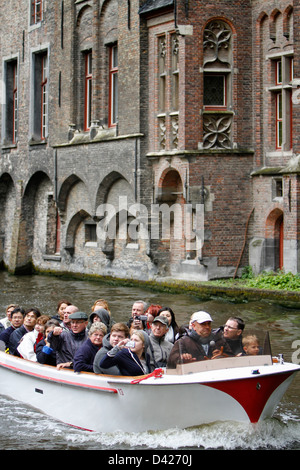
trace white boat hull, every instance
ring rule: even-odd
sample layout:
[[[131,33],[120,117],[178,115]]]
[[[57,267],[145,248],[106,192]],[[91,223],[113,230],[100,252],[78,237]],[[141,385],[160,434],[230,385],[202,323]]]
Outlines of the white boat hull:
[[[159,377],[125,377],[98,375],[90,373],[75,373],[69,370],[57,370],[56,368],[25,360],[0,352],[0,394],[9,396],[14,399],[30,405],[56,419],[70,425],[97,432],[112,432],[118,430],[137,432],[149,430],[161,430],[173,428],[185,428],[215,421],[224,421],[255,422],[270,417],[300,367],[291,363],[262,365],[254,369],[252,365],[220,369],[223,359],[208,362],[214,363],[215,370],[205,370],[188,374],[163,374]],[[136,378],[138,383],[132,383]]]

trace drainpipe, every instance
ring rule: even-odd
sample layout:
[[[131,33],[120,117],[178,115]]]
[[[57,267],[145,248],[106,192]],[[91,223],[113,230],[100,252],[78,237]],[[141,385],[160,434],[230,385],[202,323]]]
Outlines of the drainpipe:
[[[54,152],[54,200],[56,204],[57,202],[57,149],[55,149]]]
[[[137,202],[137,186],[138,168],[138,148],[137,139],[135,139],[134,159],[134,165],[135,163],[134,172],[134,192],[135,202]]]

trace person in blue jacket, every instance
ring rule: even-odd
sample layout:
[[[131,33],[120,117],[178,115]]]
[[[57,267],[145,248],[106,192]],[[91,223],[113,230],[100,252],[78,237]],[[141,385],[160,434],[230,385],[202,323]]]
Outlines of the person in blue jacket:
[[[59,321],[52,318],[47,322],[45,330],[45,334],[44,339],[39,342],[36,346],[36,354],[37,362],[48,365],[56,366],[56,354],[55,350],[51,348],[48,339],[48,335],[55,327],[60,325]]]
[[[87,340],[79,347],[74,356],[73,361],[73,368],[75,372],[79,372],[84,371],[89,372],[93,372],[93,365],[94,359],[96,354],[102,346],[103,339],[107,332],[107,328],[105,324],[101,322],[97,322],[92,324],[88,334],[89,336]]]
[[[11,334],[8,341],[8,346],[9,354],[20,356],[17,350],[18,345],[22,337],[27,333],[34,330],[37,320],[41,315],[39,309],[35,308],[31,308],[26,310],[24,316],[24,320],[22,326],[14,330]]]
[[[134,376],[143,375],[152,372],[152,369],[150,363],[150,356],[147,351],[149,344],[149,336],[144,330],[133,330],[130,340],[127,338],[122,340],[108,352],[106,354],[101,360],[100,367],[104,369],[112,366],[117,365],[120,371],[121,375],[128,376]]]

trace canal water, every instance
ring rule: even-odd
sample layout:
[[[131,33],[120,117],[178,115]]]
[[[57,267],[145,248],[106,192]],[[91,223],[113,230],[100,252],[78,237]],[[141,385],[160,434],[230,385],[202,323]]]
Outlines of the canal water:
[[[173,429],[157,432],[129,433],[122,432],[108,433],[95,433],[79,430],[58,422],[35,409],[0,394],[0,450],[90,450],[127,451],[153,449],[190,452],[197,450],[300,450],[300,373],[291,385],[272,418],[256,426],[228,422],[224,423],[219,422],[183,430]],[[103,298],[108,301],[113,319],[117,321],[128,321],[133,301],[142,299],[149,303],[172,307],[178,324],[187,323],[192,312],[203,309],[210,313],[214,321],[213,326],[223,325],[230,315],[239,315],[245,320],[247,333],[256,333],[262,343],[266,331],[269,331],[273,355],[283,354],[286,361],[300,362],[300,309],[293,309],[267,302],[254,302],[234,303],[220,299],[205,301],[195,297],[155,292],[141,288],[139,289],[106,284],[98,281],[85,281],[46,276],[13,276],[5,272],[0,272],[0,314],[4,316],[6,306],[11,303],[17,303],[25,308],[38,307],[43,314],[55,315],[58,300],[67,298],[81,310],[90,313],[92,305],[96,299]],[[155,407],[155,401],[144,405]],[[181,413],[179,408],[170,412]]]

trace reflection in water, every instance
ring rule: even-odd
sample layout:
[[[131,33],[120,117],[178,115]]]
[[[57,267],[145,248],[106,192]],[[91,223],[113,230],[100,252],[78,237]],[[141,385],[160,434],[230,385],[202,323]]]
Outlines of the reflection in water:
[[[300,449],[300,401],[299,397],[300,375],[299,373],[276,411],[275,417],[256,426],[233,423],[216,423],[185,430],[171,430],[152,433],[148,432],[136,434],[119,432],[107,434],[90,433],[68,427],[20,403],[14,402],[0,395],[0,437],[2,449],[108,449],[209,449],[213,448],[226,449]],[[235,304],[220,299],[207,301],[188,296],[154,292],[147,290],[105,284],[95,281],[69,280],[45,276],[12,276],[5,272],[0,272],[0,311],[3,318],[6,306],[10,303],[18,303],[25,308],[37,307],[45,314],[55,315],[57,302],[63,298],[69,299],[83,311],[90,313],[92,305],[97,298],[105,298],[108,302],[115,321],[127,321],[130,316],[132,303],[140,298],[148,302],[173,307],[178,325],[186,323],[193,312],[201,309],[208,310],[214,321],[214,326],[222,325],[230,315],[239,315],[245,320],[247,333],[256,333],[262,343],[266,330],[270,333],[273,355],[283,353],[286,360],[290,361],[295,349],[293,345],[300,337],[299,329],[300,319],[300,311],[286,308],[266,302],[254,302]]]

